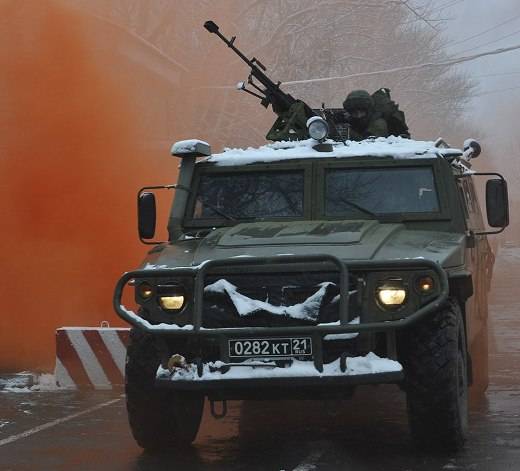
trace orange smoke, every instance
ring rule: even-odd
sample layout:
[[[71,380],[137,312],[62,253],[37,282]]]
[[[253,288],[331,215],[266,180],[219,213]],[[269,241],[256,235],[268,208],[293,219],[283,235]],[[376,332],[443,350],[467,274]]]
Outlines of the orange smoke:
[[[135,267],[146,251],[136,238],[135,194],[140,185],[174,182],[177,162],[168,159],[166,140],[175,138],[170,131],[174,123],[152,123],[158,145],[143,145],[143,111],[135,97],[140,87],[145,87],[150,98],[171,95],[175,73],[168,79],[135,62],[135,55],[125,53],[125,48],[139,52],[140,45],[121,39],[122,32],[105,23],[70,10],[58,2],[36,0],[21,2],[14,0],[1,3],[0,36],[2,40],[0,55],[0,176],[1,260],[0,371],[24,369],[52,369],[54,362],[54,329],[66,325],[98,325],[103,319],[121,325],[110,305],[115,282],[123,270]],[[150,57],[162,68],[161,58]]]

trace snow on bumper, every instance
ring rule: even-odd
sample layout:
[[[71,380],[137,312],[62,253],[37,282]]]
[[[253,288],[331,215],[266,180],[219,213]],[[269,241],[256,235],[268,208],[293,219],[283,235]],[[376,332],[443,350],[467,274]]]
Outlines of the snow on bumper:
[[[167,382],[171,387],[183,388],[191,386],[201,388],[210,384],[217,387],[225,387],[227,383],[239,384],[245,386],[249,383],[254,385],[258,380],[275,381],[290,379],[292,383],[296,380],[302,380],[307,383],[310,381],[318,384],[324,380],[340,380],[346,378],[352,379],[351,383],[390,382],[402,379],[403,368],[399,362],[386,358],[382,358],[371,352],[365,356],[347,358],[345,371],[342,371],[340,358],[328,364],[324,364],[322,372],[318,371],[312,361],[292,360],[289,366],[279,367],[272,362],[264,362],[257,360],[246,360],[238,366],[234,364],[229,365],[221,361],[211,362],[203,365],[201,377],[198,375],[196,365],[188,364],[185,368],[177,368],[172,371],[159,367],[157,373],[157,383],[164,386]],[[368,377],[380,377],[388,380],[375,381],[367,380]]]

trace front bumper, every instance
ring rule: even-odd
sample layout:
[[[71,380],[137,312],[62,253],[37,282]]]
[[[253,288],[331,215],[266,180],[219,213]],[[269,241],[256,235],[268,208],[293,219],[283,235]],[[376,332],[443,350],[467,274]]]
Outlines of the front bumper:
[[[205,393],[216,392],[243,392],[237,396],[244,397],[243,391],[283,389],[291,391],[317,389],[338,387],[353,386],[363,384],[398,383],[403,379],[403,368],[398,362],[370,353],[363,357],[350,358],[343,356],[335,361],[325,365],[320,373],[311,361],[287,360],[283,366],[272,361],[264,361],[250,360],[239,363],[216,362],[199,365],[189,364],[184,367],[170,370],[160,367],[157,372],[156,386],[178,390],[200,391]]]

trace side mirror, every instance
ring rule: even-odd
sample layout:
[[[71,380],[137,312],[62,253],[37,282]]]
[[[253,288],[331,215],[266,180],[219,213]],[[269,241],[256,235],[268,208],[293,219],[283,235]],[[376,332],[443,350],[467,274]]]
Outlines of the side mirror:
[[[156,222],[156,205],[155,194],[148,192],[142,192],[138,198],[138,225],[139,237],[142,239],[151,239],[155,236]]]
[[[499,228],[504,228],[509,225],[509,214],[508,197],[507,182],[503,179],[489,179],[486,184],[486,206],[488,222],[489,226]]]

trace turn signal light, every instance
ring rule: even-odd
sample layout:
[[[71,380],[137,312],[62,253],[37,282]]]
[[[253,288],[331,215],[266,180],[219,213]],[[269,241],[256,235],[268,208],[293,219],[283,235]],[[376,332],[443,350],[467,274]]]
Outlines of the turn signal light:
[[[137,289],[139,295],[142,299],[146,300],[150,299],[153,294],[153,289],[148,283],[144,282],[139,285]]]
[[[433,291],[434,287],[434,281],[432,277],[430,276],[426,276],[419,278],[417,281],[417,288],[419,292],[423,294],[427,294]]]

